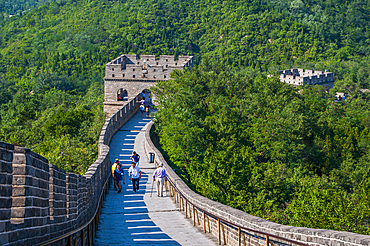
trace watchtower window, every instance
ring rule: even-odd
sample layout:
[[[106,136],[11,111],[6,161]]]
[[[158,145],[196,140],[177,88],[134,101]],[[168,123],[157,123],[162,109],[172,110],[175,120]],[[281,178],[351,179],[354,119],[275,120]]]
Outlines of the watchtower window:
[[[113,79],[115,76],[113,73],[112,75]]]
[[[133,78],[135,78],[135,75],[133,75]]]

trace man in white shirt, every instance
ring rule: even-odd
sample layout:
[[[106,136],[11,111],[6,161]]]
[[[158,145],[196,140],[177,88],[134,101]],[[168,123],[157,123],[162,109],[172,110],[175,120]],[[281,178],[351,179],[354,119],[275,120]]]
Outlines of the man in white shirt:
[[[139,167],[137,166],[136,166],[135,162],[132,162],[132,166],[130,167],[128,171],[129,175],[129,179],[132,180],[133,186],[133,190],[135,193],[138,189],[139,191],[139,181],[141,177],[141,171]]]

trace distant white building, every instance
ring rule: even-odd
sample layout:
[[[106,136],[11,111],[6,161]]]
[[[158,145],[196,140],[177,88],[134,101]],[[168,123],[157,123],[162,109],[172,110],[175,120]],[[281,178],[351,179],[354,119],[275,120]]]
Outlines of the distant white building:
[[[327,90],[332,89],[334,84],[333,73],[325,71],[326,72],[305,69],[295,68],[293,69],[285,70],[281,70],[279,71],[280,75],[279,77],[281,82],[283,82],[297,86],[298,85],[315,85],[317,84],[322,86]]]

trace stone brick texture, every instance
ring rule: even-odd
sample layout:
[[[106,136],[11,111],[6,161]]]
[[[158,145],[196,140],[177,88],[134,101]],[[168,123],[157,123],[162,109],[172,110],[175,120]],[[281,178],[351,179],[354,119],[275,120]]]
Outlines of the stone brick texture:
[[[97,159],[83,176],[71,173],[67,173],[62,169],[50,164],[48,160],[28,149],[15,146],[4,142],[0,142],[0,245],[33,245],[47,241],[77,229],[89,222],[93,217],[97,209],[104,185],[111,175],[110,168],[109,144],[110,140],[117,130],[125,124],[139,109],[137,101],[141,100],[141,92],[108,117],[101,132],[99,139],[99,155]],[[62,245],[66,244],[66,239],[61,240],[50,245]]]
[[[322,86],[327,90],[333,89],[334,81],[333,73],[325,71],[325,72],[314,70],[305,69],[297,68],[293,68],[295,69],[283,70],[278,71],[280,75],[279,76],[280,81],[283,82],[294,85],[314,85],[318,84]]]
[[[152,86],[157,82],[170,79],[170,73],[175,70],[193,67],[193,56],[179,56],[177,61],[173,55],[161,55],[158,60],[154,55],[141,55],[139,60],[136,54],[131,55],[124,54],[106,64],[104,83],[105,96],[104,101],[104,112],[110,115],[125,105],[128,101],[118,101],[118,94],[123,91],[127,91],[127,97],[129,101],[143,90]]]
[[[219,237],[218,218],[221,222],[220,230],[221,244],[232,245],[266,245],[266,234],[269,238],[269,241],[274,245],[313,245],[345,246],[354,246],[365,245],[370,246],[370,236],[357,234],[343,231],[335,231],[324,229],[315,229],[282,225],[248,214],[239,210],[211,200],[200,195],[191,190],[166,162],[161,153],[154,145],[152,139],[154,139],[154,127],[151,122],[145,133],[145,151],[148,156],[150,152],[155,153],[155,163],[156,167],[162,161],[167,173],[168,179],[173,185],[177,191],[177,197],[179,194],[188,201],[188,218],[193,215],[193,204],[196,212],[195,215],[195,224],[203,230],[203,211],[206,215],[206,225],[207,233],[209,233],[208,220],[209,217],[210,231],[217,238]],[[240,242],[238,228],[241,228]]]

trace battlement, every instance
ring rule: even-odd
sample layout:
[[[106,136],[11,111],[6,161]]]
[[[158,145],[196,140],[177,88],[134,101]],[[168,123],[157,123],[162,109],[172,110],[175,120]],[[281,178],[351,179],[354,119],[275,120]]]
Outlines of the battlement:
[[[111,113],[117,110],[126,103],[120,99],[125,98],[130,100],[139,93],[148,88],[149,88],[159,81],[165,81],[170,79],[170,73],[174,70],[179,69],[181,70],[188,67],[193,67],[193,56],[179,56],[177,60],[174,55],[160,55],[159,60],[153,55],[141,55],[139,59],[136,54],[123,54],[106,64],[104,81],[105,87],[105,92],[104,111],[107,113]]]
[[[303,69],[299,68],[295,68],[293,69],[285,70],[281,70],[279,71],[280,75],[279,77],[281,82],[287,83],[290,84],[297,86],[298,85],[314,85],[318,84],[323,86],[327,89],[329,89],[333,87],[334,82],[333,73],[325,71],[325,72],[315,70]]]
[[[106,64],[105,80],[114,80],[133,81],[131,80],[140,81],[153,81],[168,80],[172,71],[176,69],[182,69],[186,67],[193,67],[193,56],[179,56],[177,61],[173,55],[161,55],[158,60],[154,55],[141,55],[139,60],[136,54],[127,55],[129,54],[123,54],[110,62]]]

